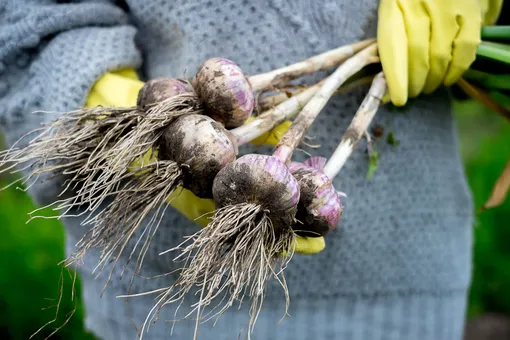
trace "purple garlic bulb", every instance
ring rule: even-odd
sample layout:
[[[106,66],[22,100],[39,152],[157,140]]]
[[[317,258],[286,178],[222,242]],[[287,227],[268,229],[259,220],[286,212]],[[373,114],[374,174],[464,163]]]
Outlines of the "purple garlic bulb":
[[[232,61],[224,58],[212,58],[202,64],[193,81],[193,87],[196,93],[202,102],[206,114],[223,124],[228,129],[234,128],[242,125],[251,114],[255,105],[255,98],[251,86],[249,82],[238,65]]]
[[[218,174],[214,180],[213,187],[213,195],[217,208],[243,203],[251,203],[260,205],[265,210],[267,215],[271,220],[275,229],[288,228],[294,224],[300,195],[298,183],[283,163],[277,157],[257,154],[248,154],[225,166]]]
[[[342,206],[339,195],[333,186],[331,181],[323,172],[323,168],[327,160],[322,157],[311,157],[304,163],[291,162],[289,169],[300,185],[300,199],[296,216],[298,222],[293,225],[295,232],[304,236],[314,237],[323,236],[335,229],[340,219],[342,212]]]
[[[179,163],[184,174],[184,186],[200,198],[212,198],[212,183],[218,172],[224,167],[235,160],[238,152],[237,143],[228,131],[218,122],[207,116],[195,114],[180,117],[166,129],[160,141],[158,157],[163,160],[171,160]]]
[[[163,78],[158,78],[147,81],[138,93],[137,106],[143,109],[147,107],[158,103],[176,95],[193,91],[190,85],[182,80],[171,78]]]

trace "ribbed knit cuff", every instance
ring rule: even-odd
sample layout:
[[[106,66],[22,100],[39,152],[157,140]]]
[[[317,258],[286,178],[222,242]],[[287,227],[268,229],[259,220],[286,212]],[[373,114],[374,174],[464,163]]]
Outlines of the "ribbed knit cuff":
[[[292,299],[287,317],[278,324],[284,314],[283,305],[275,305],[273,301],[266,300],[251,337],[255,340],[329,340],[333,339],[364,340],[457,340],[462,339],[467,290],[461,290],[433,293],[396,293],[374,296],[333,296],[322,299]],[[136,339],[136,331],[131,320],[132,316],[140,326],[153,304],[155,296],[138,297],[129,299],[128,309],[132,314],[127,313],[125,299],[119,299],[114,296],[127,293],[116,289],[107,289],[104,298],[99,298],[99,291],[102,287],[102,280],[93,282],[89,275],[85,274],[81,277],[87,281],[84,287],[84,297],[88,304],[86,327],[103,339]],[[236,340],[243,329],[241,340],[244,337],[248,319],[248,303],[239,311],[235,305],[219,318],[215,326],[212,320],[201,325],[199,339],[210,340],[223,339]],[[194,328],[194,320],[179,321],[175,324],[172,337],[170,337],[172,323],[166,321],[174,318],[174,305],[166,305],[158,322],[150,327],[144,338],[153,340],[166,339],[192,339]],[[182,318],[188,311],[186,303],[180,307],[178,317]],[[150,285],[150,280],[144,284]],[[149,290],[146,286],[144,291]]]

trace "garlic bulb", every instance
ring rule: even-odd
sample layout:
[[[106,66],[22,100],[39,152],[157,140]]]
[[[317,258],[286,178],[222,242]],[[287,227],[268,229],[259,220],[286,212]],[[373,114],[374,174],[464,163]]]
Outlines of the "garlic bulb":
[[[237,127],[243,124],[250,115],[254,108],[255,104],[255,98],[250,84],[239,66],[232,61],[224,58],[213,58],[206,61],[200,68],[193,81],[193,88],[202,102],[206,114],[218,121],[224,124],[225,127],[229,129]]]

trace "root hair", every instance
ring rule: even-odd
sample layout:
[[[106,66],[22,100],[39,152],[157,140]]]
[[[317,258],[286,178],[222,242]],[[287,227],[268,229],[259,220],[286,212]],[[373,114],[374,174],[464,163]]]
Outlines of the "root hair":
[[[100,260],[95,270],[101,272],[107,266],[113,262],[114,264],[105,286],[107,286],[117,262],[137,230],[141,227],[142,223],[146,222],[143,230],[130,253],[125,265],[126,267],[135,255],[136,261],[133,276],[138,274],[151,242],[158,229],[167,207],[167,200],[174,190],[182,185],[183,176],[180,166],[172,161],[157,161],[141,167],[116,194],[116,196],[108,206],[96,215],[85,220],[82,225],[93,225],[84,237],[76,244],[74,253],[66,260],[66,265],[72,265],[81,261],[89,248],[100,248]],[[149,221],[145,219],[151,214]]]
[[[175,261],[183,261],[185,264],[180,276],[172,286],[159,295],[157,302],[144,324],[143,329],[149,321],[156,322],[159,317],[160,310],[167,304],[178,302],[180,306],[188,292],[194,287],[198,286],[199,301],[192,305],[192,311],[185,318],[196,312],[198,316],[196,322],[195,339],[198,333],[199,324],[221,315],[238,300],[240,304],[247,295],[251,300],[250,317],[247,337],[252,332],[264,299],[268,280],[272,277],[276,278],[283,289],[286,300],[286,312],[289,302],[289,295],[283,272],[292,255],[295,236],[290,228],[275,229],[265,210],[259,204],[241,203],[217,209],[209,225],[189,237],[179,246],[170,250],[181,250],[181,254],[176,257]],[[220,301],[209,312],[203,314],[204,309],[211,306],[214,301]]]
[[[94,213],[105,199],[120,190],[123,181],[131,177],[130,168],[131,164],[158,147],[158,141],[166,127],[179,117],[183,115],[203,112],[195,93],[183,93],[146,108],[145,112],[136,107],[126,108],[104,107],[86,108],[61,114],[56,120],[42,128],[34,130],[24,136],[8,150],[0,152],[0,173],[10,171],[15,173],[23,171],[29,172],[24,177],[13,182],[9,185],[20,183],[26,186],[25,191],[44,174],[50,178],[64,176],[65,180],[57,201],[49,205],[60,213],[54,217],[76,216],[69,212],[74,208],[85,207],[80,214]],[[21,141],[34,133],[38,135],[26,145],[19,148]]]
[[[202,113],[198,99],[194,93],[183,93],[170,98],[148,108],[143,118],[130,130],[118,139],[108,148],[103,150],[97,157],[88,159],[84,170],[87,174],[73,204],[77,205],[88,204],[90,211],[96,210],[105,199],[118,189],[121,183],[125,178],[130,176],[131,165],[136,161],[148,155],[152,151],[157,151],[159,140],[167,127],[176,119],[184,115]],[[146,165],[142,162],[141,166]]]
[[[67,183],[62,189],[60,196],[64,195],[69,189],[77,184],[86,174],[88,159],[95,159],[110,145],[138,122],[143,114],[135,108],[94,107],[82,109],[65,113],[60,113],[56,120],[30,132],[20,138],[10,149],[0,152],[0,172],[18,173],[26,171],[26,175],[11,184],[20,182],[26,186],[25,190],[35,183],[41,175],[45,174],[50,177],[65,176]],[[25,145],[21,146],[28,137],[36,135]]]

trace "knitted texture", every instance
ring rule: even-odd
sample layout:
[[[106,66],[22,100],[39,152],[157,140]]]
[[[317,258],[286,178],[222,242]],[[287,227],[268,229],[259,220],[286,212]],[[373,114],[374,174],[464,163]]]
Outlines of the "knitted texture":
[[[289,315],[277,325],[284,313],[282,289],[272,281],[252,339],[418,339],[450,340],[461,339],[467,294],[471,274],[472,204],[462,167],[447,93],[441,90],[433,95],[410,101],[410,108],[403,112],[392,112],[382,107],[374,121],[393,131],[400,144],[396,147],[383,143],[379,144],[380,164],[373,178],[367,181],[368,158],[362,142],[333,184],[348,195],[344,214],[338,229],[326,237],[327,249],[316,255],[295,255],[286,272],[291,299]],[[235,60],[248,75],[271,70],[338,46],[375,35],[377,4],[376,0],[210,0],[186,1],[128,0],[122,9],[112,1],[80,1],[72,4],[50,1],[11,0],[0,4],[0,120],[9,145],[42,122],[52,119],[52,115],[33,115],[34,110],[66,111],[82,106],[92,85],[104,72],[126,66],[137,67],[145,78],[192,75],[207,58],[219,56]],[[116,296],[128,293],[129,273],[119,280],[121,268],[116,269],[111,283],[100,299],[107,272],[95,279],[92,272],[99,255],[90,250],[81,271],[87,327],[103,339],[135,339],[137,334],[130,317],[139,325],[152,307],[154,296],[136,297],[127,304]],[[308,133],[321,148],[309,152],[327,157],[331,155],[367,90],[363,88],[332,98]],[[196,231],[198,227],[169,208],[145,261],[142,275],[147,277],[169,272],[180,266],[172,260],[174,254],[157,255]],[[211,321],[202,325],[200,339],[237,339],[240,331],[247,326],[247,305],[239,310],[234,306],[222,316],[213,328]],[[167,339],[176,306],[166,306],[158,323],[150,327],[145,339]],[[58,178],[32,186],[31,193],[38,204],[51,203],[59,189]],[[144,292],[170,285],[175,275],[150,279],[136,278],[130,293]],[[68,254],[85,231],[80,218],[65,218]],[[189,339],[193,333],[193,321],[176,322],[173,332],[175,339]],[[307,156],[298,151],[294,159],[301,162]],[[185,314],[189,300],[181,307],[180,316]],[[252,151],[246,146],[242,153]],[[319,80],[319,75],[307,79]]]

